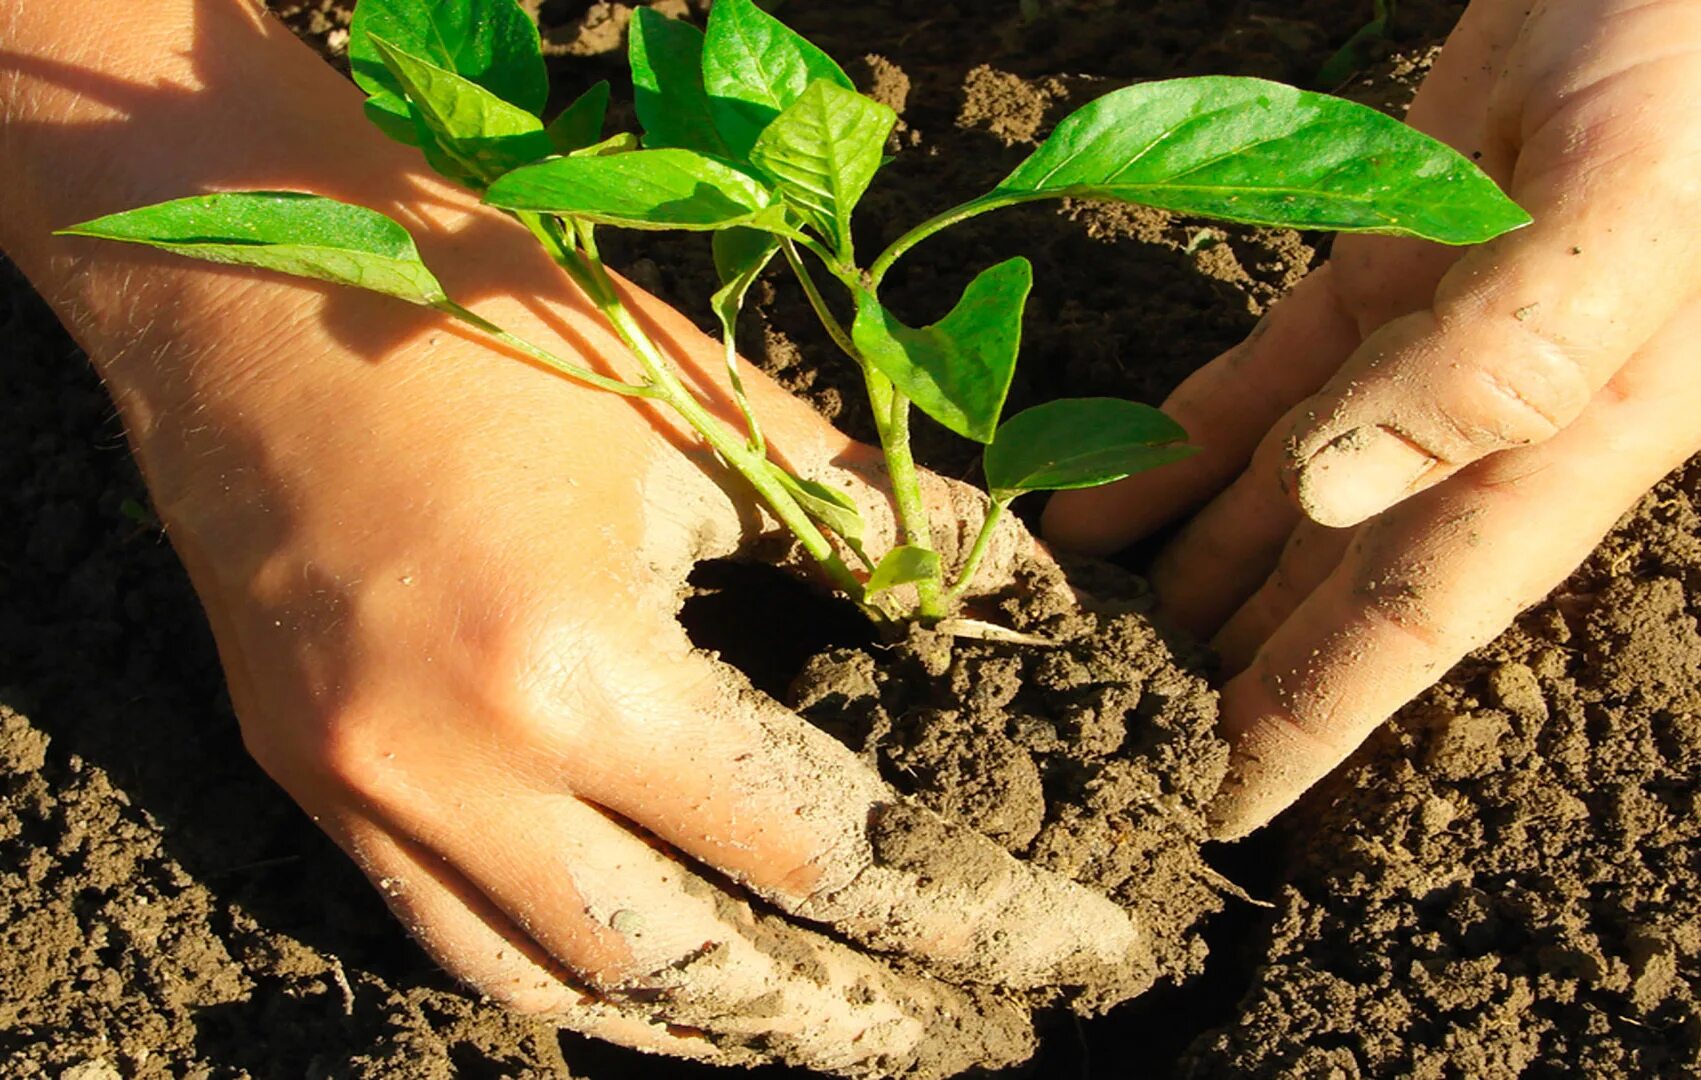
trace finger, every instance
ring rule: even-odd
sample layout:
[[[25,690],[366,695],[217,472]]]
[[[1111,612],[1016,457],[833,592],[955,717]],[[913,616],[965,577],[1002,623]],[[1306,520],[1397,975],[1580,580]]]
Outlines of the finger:
[[[1223,727],[1234,746],[1230,778],[1212,811],[1218,834],[1234,838],[1262,824],[1347,756],[1373,728],[1474,647],[1487,641],[1576,566],[1628,505],[1701,443],[1701,385],[1692,377],[1692,343],[1701,328],[1701,306],[1693,306],[1622,371],[1580,419],[1553,441],[1481,462],[1454,480],[1389,512],[1358,532],[1344,561],[1265,643],[1250,668],[1229,682],[1223,692]]]
[[[728,553],[724,538],[703,540],[703,514],[689,500],[713,500],[699,485],[669,475],[645,482],[667,485],[666,537],[646,537],[643,573],[653,574],[651,592],[669,603],[627,623],[629,638],[586,665],[581,642],[567,642],[568,657],[544,657],[524,669],[559,673],[522,709],[527,729],[550,739],[574,790],[739,881],[790,913],[832,925],[872,948],[914,954],[957,980],[1020,987],[1150,984],[1152,966],[1147,941],[1125,911],[1098,893],[1018,861],[986,838],[909,807],[851,751],[758,693],[728,668],[692,650],[673,614],[674,584],[693,559]],[[777,458],[807,478],[843,484],[869,513],[873,547],[895,536],[889,498],[856,476],[874,452],[835,433],[821,418],[799,412],[777,407],[768,429]],[[1034,551],[1031,539],[1011,522],[1001,530],[988,577]],[[672,314],[657,312],[654,321],[686,343],[704,340]],[[776,389],[753,379],[750,389],[760,408]],[[945,493],[961,510],[961,488]]]
[[[773,1059],[833,1073],[866,1070],[874,1061],[895,1072],[953,1073],[976,1065],[996,1067],[1028,1056],[1032,1032],[1026,1011],[999,1001],[972,1001],[960,990],[924,978],[901,975],[841,943],[752,911],[744,901],[687,868],[616,820],[568,795],[518,790],[494,795],[473,793],[453,804],[409,802],[401,825],[420,833],[423,843],[609,1006],[651,1025],[692,1028],[725,1060]],[[957,1030],[955,1040],[936,1037],[946,1021]],[[463,826],[469,819],[481,825],[471,835]]]
[[[1189,441],[1202,448],[1194,457],[1100,488],[1055,494],[1046,507],[1042,524],[1045,537],[1064,548],[1105,555],[1147,534],[1223,489],[1245,466],[1262,434],[1297,401],[1315,391],[1359,342],[1357,327],[1338,302],[1336,271],[1328,263],[1307,277],[1288,297],[1276,304],[1245,341],[1190,376],[1163,403],[1162,409],[1188,432]]]
[[[1168,619],[1198,638],[1209,638],[1274,569],[1287,538],[1300,518],[1287,493],[1278,486],[1276,463],[1285,450],[1275,431],[1270,432],[1259,446],[1251,464],[1229,487],[1194,515],[1157,555],[1148,574]]]
[[[368,822],[331,823],[320,820],[328,833],[356,859],[402,924],[433,959],[460,982],[518,1012],[549,1015],[579,1034],[636,1049],[719,1064],[752,1063],[763,1059],[756,1054],[720,1046],[689,1031],[623,1012],[573,983],[560,964],[514,924],[502,911],[440,858],[409,841],[395,839]]]
[[[1188,378],[1162,406],[1202,449],[1192,458],[1102,489],[1058,493],[1047,506],[1043,530],[1047,538],[1065,547],[1104,555],[1150,532],[1223,489],[1247,462],[1260,435],[1302,398],[1316,391],[1360,342],[1361,336],[1389,319],[1422,308],[1446,269],[1458,258],[1458,250],[1401,238],[1344,235],[1336,240],[1329,262],[1312,274],[1270,312],[1250,338]],[[1463,17],[1407,115],[1410,124],[1472,156],[1494,177],[1509,175],[1512,154],[1507,142],[1487,129],[1487,90],[1524,15],[1501,5],[1474,5]]]
[[[1701,196],[1693,182],[1693,163],[1701,153],[1701,132],[1686,120],[1644,107],[1649,100],[1681,101],[1701,89],[1701,71],[1688,59],[1676,58],[1618,72],[1610,82],[1573,95],[1526,135],[1511,188],[1536,223],[1468,253],[1443,277],[1431,309],[1397,319],[1371,336],[1322,391],[1304,404],[1287,463],[1298,503],[1313,520],[1336,527],[1356,524],[1490,453],[1549,439],[1575,420],[1600,388],[1692,296],[1701,264],[1701,241],[1669,224],[1701,212]]]
[[[1221,659],[1223,675],[1232,675],[1244,669],[1265,641],[1332,572],[1348,549],[1354,530],[1328,528],[1303,520],[1291,533],[1273,572],[1251,597],[1247,599],[1210,642]]]
[[[1098,893],[1018,861],[990,840],[907,804],[849,749],[764,696],[725,666],[692,651],[676,625],[653,627],[627,656],[617,651],[575,675],[575,708],[596,720],[562,723],[561,702],[533,725],[575,792],[637,823],[667,843],[728,874],[789,913],[832,925],[872,948],[916,955],[955,980],[1024,987],[1131,981],[1149,972],[1148,942],[1125,911]]]
[[[1100,489],[1060,493],[1047,505],[1043,533],[1053,543],[1090,553],[1107,554],[1147,534],[1222,490],[1246,463],[1260,434],[1302,398],[1315,392],[1369,332],[1391,319],[1426,307],[1445,271],[1459,258],[1459,250],[1405,238],[1355,235],[1338,237],[1328,261],[1274,308],[1249,339],[1191,376],[1162,406],[1203,450],[1191,459]],[[1467,9],[1407,115],[1409,124],[1469,155],[1493,177],[1503,180],[1510,176],[1513,153],[1509,140],[1490,127],[1486,101],[1525,14],[1506,5],[1479,4]]]

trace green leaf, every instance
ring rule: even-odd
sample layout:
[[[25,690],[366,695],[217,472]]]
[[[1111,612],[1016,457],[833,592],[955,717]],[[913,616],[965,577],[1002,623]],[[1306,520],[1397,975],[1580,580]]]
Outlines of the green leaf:
[[[602,156],[630,152],[639,148],[637,136],[629,132],[621,132],[585,147],[572,151],[572,156]]]
[[[993,441],[983,452],[983,465],[989,491],[995,501],[1006,502],[1023,492],[1093,487],[1190,456],[1198,448],[1183,444],[1187,433],[1164,413],[1150,406],[1112,398],[1061,399],[1022,411],[1000,426]]]
[[[861,544],[864,536],[864,524],[857,505],[845,492],[817,481],[794,477],[779,466],[770,462],[770,467],[777,480],[793,497],[811,518],[824,525],[855,547]]]
[[[1032,282],[1031,265],[1019,256],[981,272],[965,290],[959,302],[945,318],[925,328],[912,329],[899,322],[868,293],[861,290],[851,336],[860,353],[923,411],[959,435],[984,443],[992,440],[1011,380],[1019,349],[1023,306]]]
[[[399,95],[385,91],[368,98],[364,104],[364,112],[368,120],[388,137],[405,145],[418,146],[430,141],[427,133],[421,130],[421,122],[416,111],[407,100]]]
[[[376,211],[311,194],[261,191],[204,195],[173,200],[91,220],[56,233],[142,244],[210,262],[261,268],[366,289],[425,306],[445,301],[444,290],[421,261],[411,236],[402,226]]]
[[[850,250],[850,214],[881,165],[884,143],[897,119],[891,108],[825,80],[816,80],[764,130],[750,151],[750,161],[776,183],[778,192],[842,252]]]
[[[937,580],[941,571],[940,558],[936,552],[907,545],[892,548],[879,562],[866,583],[865,592],[870,595],[902,585],[929,580]]]
[[[509,210],[529,210],[572,215],[595,222],[641,229],[713,229],[750,222],[769,204],[770,194],[753,178],[718,161],[687,150],[660,149],[601,156],[572,156],[550,160],[511,171],[491,185],[485,201]]]
[[[854,90],[854,84],[828,55],[748,0],[716,0],[709,16],[703,47],[702,74],[713,124],[735,158],[744,159],[764,129],[819,79],[826,79],[847,90]]]
[[[610,95],[610,85],[605,79],[590,87],[551,121],[545,130],[556,152],[566,155],[593,145],[601,141]]]
[[[661,15],[648,7],[638,8],[629,29],[629,61],[633,79],[635,111],[644,130],[644,145],[649,148],[682,148],[720,157],[732,157],[711,116],[708,95],[704,87],[702,66],[704,33],[688,23]]]
[[[724,340],[730,343],[734,335],[737,317],[749,289],[779,250],[780,240],[769,233],[752,228],[737,227],[716,231],[712,240],[714,260],[722,285],[712,296],[711,303],[722,326]]]
[[[435,142],[435,148],[454,165],[449,169],[441,168],[439,159],[428,153],[428,160],[451,178],[478,188],[510,170],[551,155],[555,148],[536,115],[511,105],[476,83],[401,50],[382,38],[373,35],[368,41],[387,66]]]
[[[351,24],[348,50],[354,81],[370,94],[402,95],[402,88],[372,43],[373,36],[385,39],[399,49],[471,81],[518,108],[538,115],[547,101],[548,82],[535,21],[513,0],[359,0]]]
[[[1530,222],[1530,218],[1469,161],[1450,148],[1369,107],[1263,80],[1211,76],[1144,83],[1108,94],[1063,119],[1049,138],[992,192],[968,205],[975,210],[1058,196],[1113,199],[1248,224],[1414,236],[1452,244],[1478,243]]]
[[[712,254],[718,277],[723,285],[730,284],[743,277],[759,273],[778,250],[779,241],[769,233],[749,228],[735,227],[714,233],[712,241]]]

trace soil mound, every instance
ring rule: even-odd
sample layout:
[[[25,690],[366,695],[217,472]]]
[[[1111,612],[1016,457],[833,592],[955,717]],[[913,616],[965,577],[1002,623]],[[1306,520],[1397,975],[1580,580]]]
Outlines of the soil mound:
[[[997,606],[998,624],[1051,641],[1042,647],[946,638],[919,630],[893,650],[832,650],[812,658],[792,686],[792,705],[870,760],[892,784],[946,818],[989,835],[1012,853],[1100,890],[1130,909],[1152,940],[1157,966],[1153,971],[1132,971],[1073,992],[1069,1003],[1079,1011],[1094,1013],[1148,988],[1154,979],[1180,981],[1201,971],[1206,949],[1196,930],[1202,917],[1221,908],[1222,882],[1198,853],[1207,833],[1203,810],[1227,770],[1227,746],[1213,734],[1217,702],[1200,671],[1183,668],[1142,611],[1150,605],[1139,580],[1100,569],[1097,585],[1119,584],[1123,599],[1102,599],[1091,611],[1060,604],[1056,568],[1033,567]]]

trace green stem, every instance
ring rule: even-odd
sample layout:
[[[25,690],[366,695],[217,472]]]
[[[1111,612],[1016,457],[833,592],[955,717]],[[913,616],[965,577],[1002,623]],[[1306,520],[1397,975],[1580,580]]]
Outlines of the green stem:
[[[745,421],[747,433],[747,444],[753,452],[765,456],[766,452],[765,440],[758,420],[751,406],[742,381],[733,326],[729,323],[723,326],[723,349],[725,365],[736,403]]]
[[[829,308],[814,279],[811,271],[796,250],[795,246],[788,239],[783,246],[783,250],[811,305],[829,336],[840,349],[860,366],[866,366],[850,335]]]
[[[807,552],[821,564],[833,584],[877,616],[879,611],[866,603],[862,586],[815,523],[775,478],[769,460],[708,411],[680,381],[672,366],[620,298],[619,292],[591,245],[581,254],[567,239],[558,220],[538,214],[524,213],[518,215],[570,277],[582,286],[644,370],[649,382],[650,395],[672,407],[700,434],[728,465],[744,476],[778,518],[795,535]]]
[[[628,397],[653,398],[658,396],[650,386],[629,383],[601,375],[587,368],[569,362],[517,336],[451,300],[444,300],[433,306],[439,310],[481,331],[506,345],[536,360],[555,371],[594,387]]]
[[[894,387],[890,379],[871,365],[863,364],[865,381],[886,463],[905,543],[924,550],[933,550],[930,527],[921,495],[920,484],[910,445],[909,400]],[[918,605],[917,614],[922,620],[935,621],[945,616],[941,578],[935,577],[917,582]]]
[[[821,323],[839,348],[861,368],[886,464],[905,544],[932,551],[930,528],[921,496],[919,480],[910,445],[909,422],[909,400],[896,390],[890,379],[866,361],[850,336],[829,309],[809,269],[789,240],[783,249]],[[942,597],[943,580],[936,578],[917,583],[918,616],[929,621],[942,618],[945,612]]]
[[[914,227],[895,240],[873,263],[869,272],[869,287],[876,290],[894,263],[917,244],[943,230],[970,218],[1032,198],[1030,194],[1004,195],[994,192],[948,210]]]
[[[825,266],[833,267],[845,265],[822,243],[804,234],[800,234],[786,239],[798,246],[810,251],[818,257]]]
[[[997,525],[1008,505],[1008,500],[993,499],[978,534],[956,581],[949,590],[946,597],[948,603],[952,603],[959,599],[969,586],[983,560]]]

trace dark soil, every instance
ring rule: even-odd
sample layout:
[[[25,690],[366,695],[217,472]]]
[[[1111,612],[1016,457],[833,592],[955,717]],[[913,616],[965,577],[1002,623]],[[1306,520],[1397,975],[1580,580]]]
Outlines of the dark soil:
[[[998,624],[1054,642],[1046,647],[948,639],[918,630],[895,649],[837,649],[811,658],[788,695],[799,711],[863,754],[897,787],[948,819],[974,827],[1017,855],[1097,888],[1132,910],[1152,941],[1154,969],[1129,971],[1074,993],[1070,1003],[1079,1011],[1094,1013],[1148,988],[1156,978],[1179,982],[1201,972],[1206,949],[1195,930],[1202,917],[1220,908],[1223,883],[1202,861],[1199,848],[1207,834],[1204,810],[1227,771],[1227,745],[1213,735],[1216,698],[1199,672],[1183,670],[1144,614],[1151,602],[1136,578],[1111,583],[1099,572],[1100,587],[1120,584],[1125,597],[1116,601],[1103,587],[1093,611],[1082,611],[1044,587],[1059,571],[1036,567],[1022,574],[996,613]],[[877,838],[876,857],[889,858]]]
[[[1265,842],[1282,851],[1283,879],[1265,956],[1232,1025],[1196,1043],[1188,1076],[1626,1077],[1695,1075],[1701,1068],[1701,900],[1693,887],[1701,845],[1701,642],[1693,606],[1701,594],[1701,464],[1693,462],[1652,492],[1565,587],[1405,710],[1346,766],[1286,816],[1287,830]]]
[[[1095,1021],[1058,1015],[1030,1076],[1656,1076],[1701,1072],[1696,957],[1701,951],[1701,899],[1696,895],[1701,649],[1701,466],[1690,465],[1649,496],[1570,582],[1504,636],[1457,667],[1271,831],[1208,856],[1227,877],[1278,905],[1269,912],[1235,900],[1203,926],[1209,963],[1183,917],[1221,895],[1195,856],[1193,814],[1217,765],[1195,656],[1174,667],[1130,598],[1088,623],[1030,612],[1063,647],[1016,656],[1002,647],[964,646],[930,693],[903,677],[923,657],[903,650],[880,672],[851,657],[809,663],[797,699],[935,807],[972,816],[1010,848],[1099,884],[1167,928],[1168,983]],[[402,934],[363,878],[243,753],[200,610],[156,526],[102,390],[40,301],[0,263],[0,509],[0,784],[0,1077],[676,1077],[710,1075],[562,1035],[459,992]],[[864,204],[868,245],[996,181],[1063,112],[1134,78],[1209,72],[1257,74],[1305,84],[1370,12],[1356,0],[1051,0],[1031,25],[1008,3],[791,2],[783,13],[902,114],[900,155]],[[894,275],[889,292],[913,318],[939,315],[972,271],[1019,252],[1037,265],[1016,405],[1067,392],[1157,398],[1188,370],[1232,343],[1319,258],[1317,236],[1203,226],[1155,213],[1079,204],[1015,210],[931,242]],[[851,383],[789,285],[768,286],[740,329],[746,350],[853,433],[868,435]],[[622,4],[545,0],[539,5],[563,98],[606,76],[620,98]],[[1461,4],[1407,0],[1392,43],[1376,47],[1348,94],[1397,110]],[[713,280],[705,243],[642,236],[617,254],[638,280],[692,310]],[[274,0],[302,34],[335,54],[348,11],[343,0]],[[935,469],[972,478],[973,454],[941,430],[923,428],[920,451]]]

